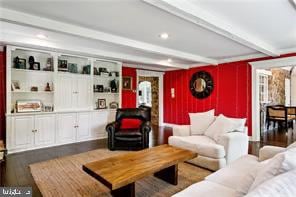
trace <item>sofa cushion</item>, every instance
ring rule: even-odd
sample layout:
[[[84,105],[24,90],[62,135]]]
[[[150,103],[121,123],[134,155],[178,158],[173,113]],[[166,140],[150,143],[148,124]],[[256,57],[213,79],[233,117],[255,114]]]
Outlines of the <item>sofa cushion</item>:
[[[217,159],[226,157],[225,156],[225,151],[223,146],[216,144],[216,142],[210,138],[206,136],[173,136],[169,137],[169,144],[175,146],[186,149],[196,152],[200,155],[215,158]]]
[[[276,176],[291,170],[296,169],[296,148],[291,148],[293,149],[289,149],[286,151],[278,154],[272,158],[270,160],[257,174],[255,179],[249,191],[253,190],[261,184],[268,180],[269,180]]]
[[[209,111],[200,113],[189,113],[190,121],[190,125],[191,135],[203,135],[206,129],[212,124],[215,119],[215,115],[214,117],[215,110],[214,109]]]
[[[246,155],[231,163],[227,166],[210,175],[205,178],[206,180],[220,184],[233,189],[235,190],[242,181],[247,173],[258,165],[258,158],[252,155]]]
[[[296,185],[294,182],[296,179],[296,170],[292,170],[277,176],[269,180],[268,180],[246,195],[246,197],[294,197],[296,193]]]
[[[296,148],[296,142],[295,142],[291,144],[286,148],[289,149]]]
[[[198,196],[204,197],[208,196],[213,197],[235,197],[237,196],[236,191],[232,189],[216,183],[208,181],[205,180],[194,184],[190,186],[184,190],[172,196],[175,197],[192,197],[190,196],[200,197]]]
[[[230,119],[221,114],[220,114],[211,125],[207,129],[204,134],[209,137],[215,140],[216,141],[218,141],[220,136],[228,132],[234,131],[237,125],[237,124]]]

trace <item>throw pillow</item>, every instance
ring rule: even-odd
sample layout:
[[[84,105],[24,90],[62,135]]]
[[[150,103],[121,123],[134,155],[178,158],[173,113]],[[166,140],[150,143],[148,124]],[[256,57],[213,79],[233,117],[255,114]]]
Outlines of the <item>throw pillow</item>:
[[[214,109],[209,111],[200,113],[189,113],[190,121],[190,125],[191,135],[203,135],[206,129],[212,124],[215,119],[214,112],[215,114],[215,110]]]
[[[265,167],[258,172],[256,177],[252,185],[249,190],[250,191],[254,190],[256,188],[261,184],[270,179],[278,175],[294,169],[296,169],[296,148],[294,148],[278,154],[272,158],[270,160]]]
[[[247,194],[255,179],[258,173],[259,172],[269,163],[271,159],[266,160],[261,162],[259,162],[252,168],[250,168],[246,174],[246,175],[243,176],[241,180],[237,182],[236,189],[237,192],[243,196]]]
[[[142,121],[138,119],[129,119],[125,118],[127,119],[123,119],[121,120],[121,124],[120,128],[123,129],[139,129],[141,124],[142,124]]]
[[[269,180],[268,180],[246,195],[246,197],[294,197],[296,193],[296,186],[294,182],[296,179],[296,170],[292,170],[277,176]]]
[[[224,134],[228,132],[231,132],[235,130],[236,129],[235,126],[236,126],[232,120],[228,118],[221,114],[216,118],[216,119],[213,124],[211,124],[209,128],[205,131],[205,135],[211,138],[216,141],[218,141],[219,137]]]
[[[234,130],[241,131],[239,132],[244,132],[245,130],[245,128],[246,118],[232,118],[228,117],[224,116],[229,119],[233,122]]]

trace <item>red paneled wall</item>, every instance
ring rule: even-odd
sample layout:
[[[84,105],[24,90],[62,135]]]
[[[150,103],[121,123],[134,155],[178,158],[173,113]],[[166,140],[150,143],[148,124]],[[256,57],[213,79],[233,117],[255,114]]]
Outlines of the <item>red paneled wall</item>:
[[[133,90],[126,90],[122,90],[122,108],[135,108],[136,106],[136,91],[133,91],[136,90],[136,78],[137,80],[136,68],[124,67],[123,65],[122,71],[122,75],[123,77],[126,76],[132,77],[132,86]]]
[[[193,68],[188,70],[167,71],[164,76],[164,123],[183,124],[189,124],[189,119],[188,112],[200,112],[215,109],[217,115],[221,113],[227,116],[234,117],[247,117],[247,126],[251,124],[251,98],[252,100],[251,91],[252,82],[251,79],[251,67],[247,62],[268,59],[273,59],[271,58],[262,58],[258,59],[248,60],[243,61],[220,64],[217,66],[209,66]],[[189,82],[192,75],[194,73],[202,70],[207,71],[212,75],[214,82],[214,89],[211,95],[204,99],[197,99],[191,95],[189,88]],[[171,88],[175,88],[175,98],[171,98]],[[296,53],[280,56],[281,57],[296,56]],[[252,132],[250,126],[248,129],[250,136]]]
[[[188,112],[200,112],[209,110],[214,108],[216,111],[216,115],[222,113],[228,116],[239,117],[247,117],[249,112],[248,110],[248,96],[249,86],[251,85],[250,78],[250,67],[246,64],[240,63],[234,64],[202,67],[185,70],[173,71],[167,72],[164,76],[164,93],[165,97],[164,108],[164,121],[168,123],[183,124],[189,124],[189,119]],[[204,99],[197,99],[191,95],[189,88],[189,82],[192,75],[196,72],[201,70],[209,72],[212,76],[214,81],[214,89],[211,95]],[[175,98],[171,98],[170,91],[171,93],[171,88],[175,88]]]
[[[1,51],[0,52],[0,139],[1,141],[4,137],[5,131],[5,107],[6,89],[6,80],[5,76],[6,70],[6,63],[5,59],[6,55],[5,52]]]

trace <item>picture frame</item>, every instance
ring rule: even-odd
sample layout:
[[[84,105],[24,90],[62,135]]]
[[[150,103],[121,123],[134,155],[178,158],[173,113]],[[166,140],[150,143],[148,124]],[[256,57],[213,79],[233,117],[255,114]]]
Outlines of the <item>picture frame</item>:
[[[33,70],[40,70],[40,62],[34,62],[33,65]]]
[[[11,84],[11,87],[12,91],[20,91],[21,88],[20,83],[18,80],[13,80]]]
[[[77,64],[73,63],[68,63],[68,71],[71,73],[78,73],[78,68]]]
[[[17,56],[16,58],[15,56],[14,63],[14,68],[19,69],[26,69],[26,59],[22,58],[20,58]]]
[[[132,77],[128,77],[124,76],[126,77],[122,77],[122,89],[125,90],[132,90]]]
[[[58,60],[58,71],[68,72],[68,65],[67,60]]]
[[[106,105],[106,99],[98,99],[98,101],[97,108],[100,109],[106,109],[107,108]]]
[[[17,100],[16,103],[16,112],[18,113],[35,112],[41,112],[42,110],[42,105],[40,100]]]

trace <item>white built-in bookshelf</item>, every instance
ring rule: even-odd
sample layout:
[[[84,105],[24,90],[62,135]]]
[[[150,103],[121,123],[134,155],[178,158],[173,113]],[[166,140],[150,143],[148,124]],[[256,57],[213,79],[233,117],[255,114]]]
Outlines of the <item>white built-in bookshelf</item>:
[[[107,123],[113,120],[115,116],[116,108],[121,106],[121,75],[122,63],[117,61],[99,59],[92,57],[81,56],[76,54],[61,53],[53,50],[43,50],[14,46],[7,46],[7,99],[6,97],[7,148],[10,153],[33,149],[106,137],[105,127]]]

